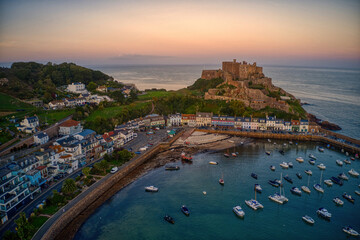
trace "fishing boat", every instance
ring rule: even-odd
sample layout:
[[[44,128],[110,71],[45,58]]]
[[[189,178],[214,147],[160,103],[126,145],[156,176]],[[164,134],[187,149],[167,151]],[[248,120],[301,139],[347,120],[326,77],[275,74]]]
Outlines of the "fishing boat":
[[[248,206],[254,210],[260,209],[261,208],[262,210],[263,206],[263,205],[258,202],[257,200],[252,199],[250,200],[245,200],[245,202]]]
[[[284,203],[288,202],[288,198],[287,198],[284,196],[277,193],[274,194],[269,196],[268,198],[273,201],[280,204],[284,204]]]
[[[352,169],[348,171],[349,174],[354,177],[358,177],[359,175],[359,173],[353,169]]]
[[[164,221],[165,220],[170,223],[173,224],[175,223],[174,219],[171,217],[167,215],[165,215],[164,217]]]
[[[322,147],[318,147],[318,151],[320,152],[324,152],[324,148]]]
[[[253,173],[251,173],[251,177],[255,178],[253,179],[258,179],[258,178],[257,174]]]
[[[275,187],[279,187],[280,185],[277,181],[271,180],[270,180],[267,182],[271,185]]]
[[[186,216],[189,216],[190,214],[190,212],[188,208],[184,205],[182,205],[181,210]]]
[[[182,152],[181,155],[181,159],[187,161],[192,161],[192,159],[191,155],[187,156],[186,156],[185,152]]]
[[[173,171],[174,170],[178,170],[181,168],[178,166],[165,166],[165,170]]]
[[[340,173],[338,176],[340,179],[347,180],[349,179],[347,175],[344,173]]]
[[[341,186],[343,185],[343,181],[340,179],[336,177],[331,177],[330,180],[334,183]]]
[[[290,183],[293,183],[292,179],[287,175],[283,177],[285,178],[284,179]]]
[[[256,192],[261,193],[262,192],[262,188],[261,188],[260,184],[255,184],[254,187]]]
[[[299,178],[297,179],[302,179],[302,175],[300,173],[296,173],[296,176]]]
[[[358,194],[356,195],[360,196],[360,191],[356,190],[355,189],[355,194]]]
[[[321,164],[317,165],[318,168],[322,170],[325,170],[326,168],[326,167],[323,163],[319,163]]]
[[[312,171],[310,170],[305,170],[305,173],[308,175],[312,175]]]
[[[340,160],[336,160],[336,164],[339,166],[343,166],[343,162]]]
[[[150,192],[158,192],[158,188],[154,186],[147,186],[146,188],[145,186],[145,191]]]
[[[245,216],[245,212],[243,210],[240,206],[235,206],[234,208],[233,206],[233,211],[238,217],[243,218]]]
[[[351,161],[347,159],[346,159],[343,161],[347,164],[351,164]]]
[[[345,192],[344,192],[342,196],[347,200],[352,203],[354,203],[355,199],[350,195]]]
[[[285,154],[285,151],[283,150],[279,150],[279,153],[283,155]]]
[[[302,186],[301,189],[306,193],[310,194],[311,192],[311,190],[306,186]]]
[[[305,161],[304,160],[302,157],[297,157],[296,160],[297,161],[301,163]]]
[[[329,186],[332,186],[333,184],[333,182],[329,179],[325,180],[324,179],[324,183]]]
[[[314,186],[313,186],[315,190],[321,193],[324,193],[324,189],[322,188],[320,184],[314,184]]]
[[[284,162],[280,163],[280,166],[285,169],[289,168],[289,167],[288,163]]]
[[[341,198],[335,197],[333,200],[334,203],[339,206],[343,206],[344,202],[340,199]]]
[[[309,154],[309,158],[313,159],[314,160],[318,159],[312,154]]]
[[[276,167],[272,165],[271,164],[270,169],[273,171],[275,171]]]
[[[324,208],[320,208],[317,210],[317,214],[321,217],[325,219],[330,220],[330,219],[332,215],[329,211],[328,213],[328,210]]]
[[[301,196],[302,193],[300,189],[296,187],[293,187],[290,189],[291,193],[292,193],[296,195]]]
[[[210,161],[209,164],[214,165],[218,165],[218,162],[214,161]]]
[[[315,160],[311,159],[308,161],[311,165],[315,165]]]
[[[346,234],[353,236],[357,236],[355,237],[359,236],[359,233],[356,231],[350,226],[346,226],[342,228],[343,232],[348,233]]]
[[[310,224],[314,224],[315,223],[314,218],[313,220],[310,216],[306,215],[301,218],[307,223]]]
[[[268,155],[270,155],[272,153],[269,151],[264,152]]]
[[[291,168],[293,168],[293,163],[292,162],[288,162],[288,166]]]

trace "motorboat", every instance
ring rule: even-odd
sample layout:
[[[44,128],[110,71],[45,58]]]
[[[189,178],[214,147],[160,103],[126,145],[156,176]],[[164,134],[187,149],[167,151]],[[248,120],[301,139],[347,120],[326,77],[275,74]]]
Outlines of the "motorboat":
[[[347,164],[351,164],[351,161],[347,159],[346,159],[343,161]]]
[[[342,186],[343,185],[343,181],[342,180],[338,178],[333,176],[333,177],[330,178],[331,181],[336,184]]]
[[[321,164],[317,165],[318,168],[322,170],[325,170],[326,168],[326,167],[323,163],[319,163]]]
[[[219,184],[224,185],[224,179],[222,178],[219,179]]]
[[[186,216],[189,216],[190,214],[190,212],[188,208],[184,205],[182,205],[181,210]]]
[[[302,179],[302,175],[300,173],[296,173],[296,176],[299,178],[297,179]]]
[[[154,186],[147,186],[146,188],[145,186],[145,191],[150,192],[158,192],[158,188]]]
[[[291,193],[292,193],[296,195],[301,196],[302,193],[300,189],[296,187],[293,187],[290,189]]]
[[[320,152],[324,152],[324,148],[323,147],[319,147],[318,150]]]
[[[173,171],[174,170],[178,170],[181,168],[178,166],[173,166],[169,165],[171,166],[165,166],[165,170]]]
[[[354,161],[355,161],[355,158],[354,157],[350,157],[351,160]]]
[[[271,139],[268,139],[268,142],[271,142]]]
[[[289,144],[292,145],[294,143],[291,141],[289,141]]]
[[[280,179],[279,179],[274,179],[275,183],[276,181],[281,187],[282,183]]]
[[[309,154],[309,158],[313,159],[314,160],[318,159],[312,154]]]
[[[306,186],[302,186],[301,189],[306,193],[310,194],[311,192],[311,190]]]
[[[329,179],[325,180],[324,179],[324,183],[329,186],[332,186],[333,184],[333,182]]]
[[[227,153],[225,153],[224,156],[228,158],[231,156]]]
[[[281,167],[285,169],[289,168],[289,167],[288,163],[284,162],[283,161],[280,165]]]
[[[348,171],[349,174],[354,177],[358,177],[359,175],[359,173],[353,169],[352,169]]]
[[[174,219],[168,215],[166,215],[164,216],[164,220],[165,220],[170,223],[173,224],[175,223]]]
[[[182,152],[181,155],[181,159],[187,161],[192,161],[192,157],[189,155],[190,156],[186,156],[185,152]]]
[[[231,155],[233,156],[231,157],[237,157],[237,155],[234,151]]]
[[[343,162],[340,160],[336,160],[336,164],[339,166],[343,166]]]
[[[352,236],[357,236],[355,237],[359,236],[359,233],[356,231],[350,226],[345,226],[345,228],[344,226],[342,230],[344,230],[342,231]]]
[[[203,191],[203,195],[206,195],[208,193],[205,191]]]
[[[243,210],[240,206],[236,206],[234,207],[233,208],[233,212],[239,217],[243,218],[245,216],[245,212]]]
[[[268,155],[270,155],[272,153],[269,151],[264,152]]]
[[[355,199],[350,195],[345,192],[344,192],[342,196],[347,200],[352,203],[354,203]]]
[[[305,173],[308,175],[312,175],[312,171],[310,170],[305,170]]]
[[[315,223],[314,218],[313,220],[310,216],[306,215],[301,218],[307,223],[310,224],[314,224]]]
[[[297,161],[301,163],[305,161],[304,160],[302,157],[297,157],[296,160]]]
[[[268,183],[273,186],[275,187],[279,187],[280,185],[277,181],[273,180],[269,180]]]
[[[277,193],[274,194],[269,196],[268,198],[271,200],[280,204],[284,204],[284,203],[288,202],[288,198],[287,198],[284,196]]]
[[[276,167],[272,165],[271,164],[270,169],[273,171],[275,171]]]
[[[251,177],[255,178],[253,179],[258,179],[258,178],[257,174],[253,173],[251,173]]]
[[[358,194],[356,195],[360,196],[360,191],[356,190],[355,189],[355,194]]]
[[[347,175],[344,173],[342,173],[338,175],[339,178],[344,180],[348,180],[349,179]]]
[[[290,183],[293,183],[292,179],[287,175],[283,177],[284,179]]]
[[[317,214],[321,217],[325,219],[330,220],[330,219],[332,215],[329,211],[328,213],[328,210],[324,208],[320,208],[317,210]]]
[[[333,201],[334,203],[339,206],[342,206],[344,203],[340,198],[336,197],[333,199]]]
[[[285,143],[283,143],[283,146],[287,146],[287,144]]]
[[[218,165],[218,162],[214,161],[210,161],[209,164],[214,165]]]
[[[254,187],[256,192],[261,193],[262,192],[262,188],[261,188],[260,184],[255,184],[255,186]]]
[[[283,150],[279,150],[279,153],[283,155],[285,154],[285,151]]]
[[[308,161],[311,165],[315,165],[315,160],[311,159]]]
[[[245,202],[248,206],[254,210],[260,209],[261,207],[261,209],[264,208],[262,204],[261,204],[256,200],[253,199],[249,200],[245,200]]]
[[[292,162],[288,162],[288,166],[291,168],[293,168],[293,163]]]
[[[313,186],[315,190],[321,193],[324,193],[324,189],[322,188],[320,184],[314,184]]]

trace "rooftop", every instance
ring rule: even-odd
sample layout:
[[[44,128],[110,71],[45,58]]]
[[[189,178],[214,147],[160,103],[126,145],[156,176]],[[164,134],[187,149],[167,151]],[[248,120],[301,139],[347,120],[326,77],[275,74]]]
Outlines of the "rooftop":
[[[66,121],[61,124],[60,123],[60,127],[71,127],[79,125],[80,123],[79,121],[75,121],[75,120],[70,119]]]

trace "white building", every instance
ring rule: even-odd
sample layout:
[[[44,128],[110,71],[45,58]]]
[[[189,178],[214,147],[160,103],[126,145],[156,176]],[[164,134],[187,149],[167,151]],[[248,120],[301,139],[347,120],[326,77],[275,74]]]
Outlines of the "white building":
[[[74,93],[79,93],[77,94],[83,93],[87,93],[87,91],[85,87],[85,84],[84,84],[80,82],[76,83],[73,83],[68,85],[67,87],[67,91]]]
[[[59,134],[62,135],[72,135],[83,131],[83,127],[81,126],[80,122],[70,119],[60,124],[59,129]]]
[[[284,120],[280,119],[276,119],[275,121],[275,125],[274,130],[284,130]]]
[[[16,128],[20,131],[28,133],[35,133],[37,131],[36,128],[39,127],[39,120],[37,116],[32,116],[34,117],[25,117],[25,119],[24,120],[20,122],[20,126]]]
[[[273,130],[275,127],[275,123],[276,125],[275,120],[276,122],[276,117],[268,117],[267,115],[266,120],[267,131],[268,130]]]
[[[178,114],[172,114],[168,116],[168,121],[167,125],[170,126],[180,126],[181,124],[181,114],[177,113]]]
[[[300,120],[300,130],[298,131],[303,132],[308,132],[309,123],[308,120]]]
[[[35,135],[34,136],[34,141],[36,144],[40,144],[41,145],[47,143],[49,141],[49,137],[45,132],[41,132]]]

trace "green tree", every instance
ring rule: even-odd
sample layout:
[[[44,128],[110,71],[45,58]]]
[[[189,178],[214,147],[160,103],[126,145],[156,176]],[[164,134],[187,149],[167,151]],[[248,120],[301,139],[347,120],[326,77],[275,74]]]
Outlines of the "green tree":
[[[92,92],[93,91],[95,91],[98,86],[97,84],[91,81],[87,86],[87,89]]]
[[[72,178],[68,178],[70,179],[66,179],[63,185],[61,190],[64,194],[68,194],[69,195],[73,193],[77,188],[75,182]]]
[[[9,230],[8,230],[4,233],[3,240],[18,240],[19,238],[17,234]]]
[[[19,218],[15,220],[17,233],[20,239],[25,240],[31,239],[34,232],[34,227],[30,223],[24,212],[21,212]]]
[[[82,169],[82,174],[83,172],[84,176],[87,176],[85,177],[89,176],[91,169],[88,167],[86,167]]]

